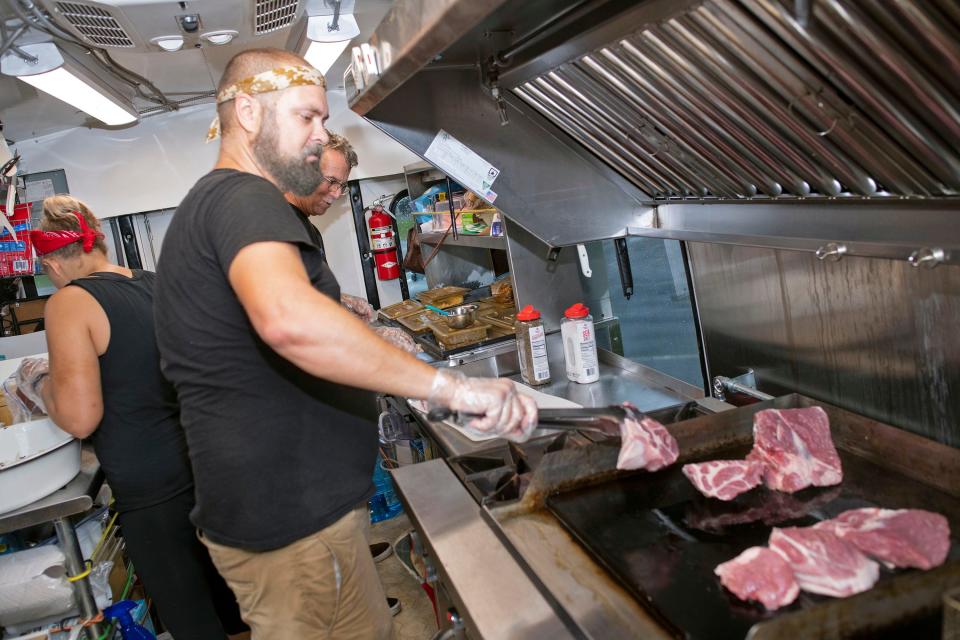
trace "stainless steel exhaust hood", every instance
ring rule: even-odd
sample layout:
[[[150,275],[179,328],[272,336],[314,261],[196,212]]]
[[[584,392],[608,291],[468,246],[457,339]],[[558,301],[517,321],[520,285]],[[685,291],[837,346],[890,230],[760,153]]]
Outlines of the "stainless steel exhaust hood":
[[[832,244],[851,254],[904,258],[921,250],[940,249],[943,263],[960,261],[956,195],[960,195],[960,8],[951,0],[810,0],[808,13],[795,14],[795,3],[777,0],[519,1],[448,0],[428,24],[411,16],[412,0],[400,0],[370,44],[393,52],[379,78],[352,99],[353,108],[421,156],[440,128],[449,132],[502,170],[497,206],[547,244],[558,245],[630,233],[813,250]],[[817,204],[816,229],[802,224],[810,205]],[[691,214],[692,203],[726,205]],[[916,204],[921,223],[911,221]]]

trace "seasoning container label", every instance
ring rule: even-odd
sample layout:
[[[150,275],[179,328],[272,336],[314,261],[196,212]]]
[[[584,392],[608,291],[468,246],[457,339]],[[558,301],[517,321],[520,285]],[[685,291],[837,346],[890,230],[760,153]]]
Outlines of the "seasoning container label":
[[[542,325],[529,328],[529,332],[533,366],[534,380],[540,382],[548,380],[550,376],[546,344],[545,331]]]
[[[583,383],[592,382],[598,379],[598,367],[596,343],[592,321],[568,321],[562,327],[562,332],[565,348],[567,375],[573,381]]]

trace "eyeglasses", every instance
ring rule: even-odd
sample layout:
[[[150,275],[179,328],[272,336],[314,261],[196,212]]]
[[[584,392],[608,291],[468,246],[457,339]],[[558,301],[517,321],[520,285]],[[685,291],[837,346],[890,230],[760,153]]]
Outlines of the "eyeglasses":
[[[346,192],[348,186],[348,182],[342,182],[334,178],[327,176],[323,176],[322,181],[329,183],[331,191],[335,189],[338,193],[338,197],[342,195]]]

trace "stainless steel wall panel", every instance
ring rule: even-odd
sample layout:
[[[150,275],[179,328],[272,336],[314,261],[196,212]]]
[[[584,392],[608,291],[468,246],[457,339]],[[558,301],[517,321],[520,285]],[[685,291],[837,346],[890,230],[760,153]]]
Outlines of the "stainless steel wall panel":
[[[580,266],[576,247],[562,249],[554,262],[547,259],[549,247],[508,219],[506,223],[507,252],[514,283],[514,296],[519,309],[531,304],[540,311],[547,331],[559,330],[564,310],[573,304],[584,301],[584,294],[579,275]],[[563,372],[554,370],[553,376],[561,376]]]
[[[905,203],[893,201],[855,201],[843,203],[814,203],[795,200],[788,202],[770,203],[754,202],[739,204],[713,203],[708,205],[697,203],[668,203],[657,207],[657,224],[652,228],[631,229],[631,235],[669,238],[683,240],[738,244],[808,251],[812,253],[831,243],[844,245],[846,255],[865,257],[879,257],[907,262],[913,253],[925,247],[935,247],[944,250],[943,264],[960,265],[960,226],[957,221],[958,216],[957,203],[941,206],[927,202]]]
[[[517,98],[511,98],[509,126],[500,126],[496,104],[482,88],[474,70],[446,70],[421,73],[399,87],[367,114],[369,121],[421,157],[442,128],[501,171],[492,189],[498,194],[495,204],[512,220],[545,243],[556,247],[624,235],[627,227],[637,224],[650,209],[642,203],[651,198],[584,149],[570,146],[566,133],[545,121]],[[436,96],[436,100],[425,100],[424,96]]]
[[[934,270],[914,269],[902,262],[852,258],[832,263],[820,262],[808,253],[701,243],[687,243],[709,367],[712,375],[735,375],[750,367],[755,371],[760,390],[776,395],[794,390],[954,446],[960,446],[960,332],[956,331],[960,310],[960,267],[946,267]]]

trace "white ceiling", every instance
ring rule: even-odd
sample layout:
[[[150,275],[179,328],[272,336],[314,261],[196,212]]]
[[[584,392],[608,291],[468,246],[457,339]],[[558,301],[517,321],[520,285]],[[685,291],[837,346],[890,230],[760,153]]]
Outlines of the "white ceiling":
[[[253,47],[295,48],[297,43],[291,43],[302,27],[304,17],[290,28],[257,37],[255,41],[217,47],[211,46],[195,49],[184,49],[176,53],[156,52],[144,53],[120,49],[107,49],[116,62],[150,80],[172,101],[213,90],[227,61],[239,51]],[[3,134],[8,140],[18,141],[32,138],[79,126],[102,127],[102,124],[63,102],[38,92],[30,86],[12,77],[0,75],[0,119],[4,126]],[[393,0],[356,0],[354,11],[361,33],[355,42],[366,42],[393,3]],[[331,89],[343,88],[342,76],[349,63],[349,48],[327,73],[328,85]],[[191,3],[203,15],[204,8],[211,4],[232,3],[236,0],[205,0],[204,5]],[[126,94],[131,95],[122,84],[113,80],[112,85]],[[149,103],[137,100],[138,107],[147,107]],[[6,8],[0,1],[0,20]]]

